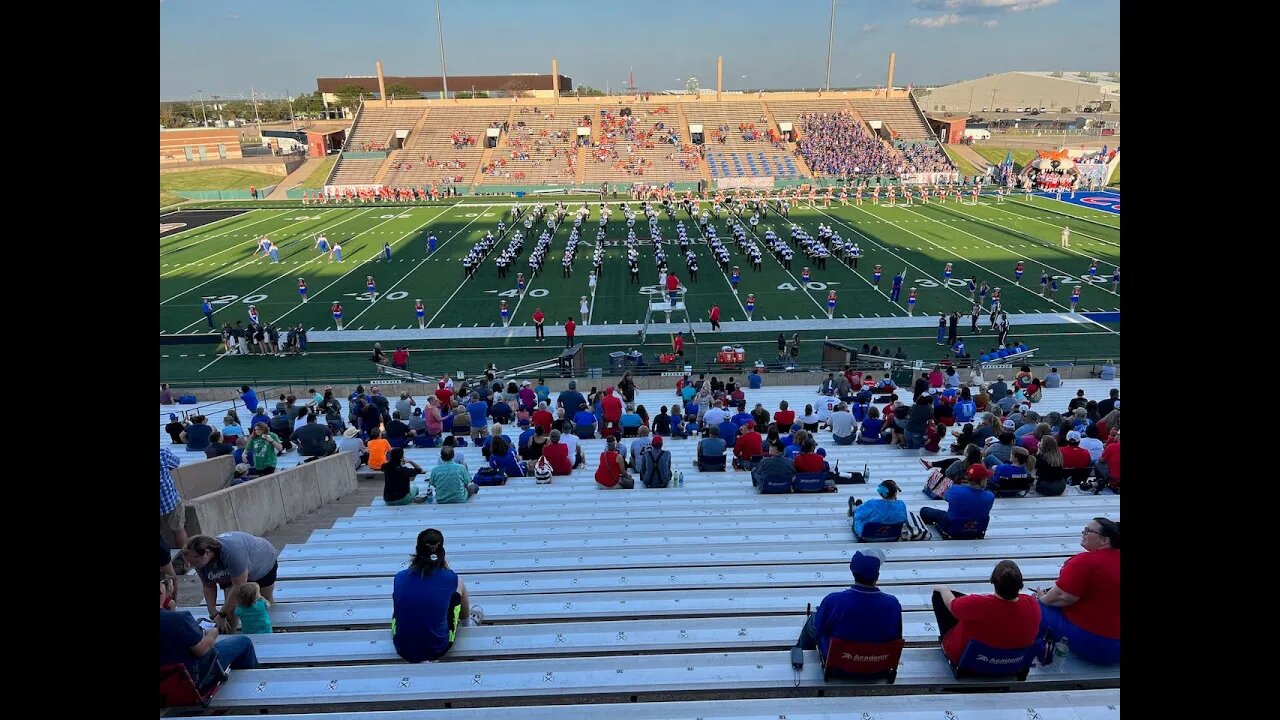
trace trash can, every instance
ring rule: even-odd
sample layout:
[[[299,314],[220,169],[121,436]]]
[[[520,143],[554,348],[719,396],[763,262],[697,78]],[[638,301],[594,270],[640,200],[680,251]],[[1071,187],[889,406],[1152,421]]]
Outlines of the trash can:
[[[626,356],[624,352],[620,351],[617,351],[609,353],[610,361],[610,367],[611,371],[616,371],[626,366]]]

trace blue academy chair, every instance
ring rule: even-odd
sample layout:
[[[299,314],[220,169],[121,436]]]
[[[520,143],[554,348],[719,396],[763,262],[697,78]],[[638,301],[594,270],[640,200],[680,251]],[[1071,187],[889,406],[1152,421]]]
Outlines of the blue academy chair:
[[[389,443],[392,448],[399,448],[403,449],[407,446],[408,438],[406,437],[398,437],[396,438],[387,438]]]
[[[701,472],[722,472],[726,471],[726,456],[722,455],[718,457],[704,457],[699,461],[695,461],[695,464]]]
[[[790,493],[792,489],[792,480],[789,478],[773,478],[760,485],[755,488],[757,493],[766,494],[781,494]]]
[[[737,424],[727,421],[718,424],[718,431],[721,439],[725,442],[727,447],[731,448],[736,441],[739,430]]]
[[[828,654],[824,657],[820,655],[824,670],[823,679],[838,678],[871,681],[886,679],[890,685],[895,682],[897,671],[905,641],[900,639],[886,643],[874,643],[852,642],[833,637],[829,641]]]
[[[799,493],[803,493],[824,492],[826,487],[826,476],[824,472],[812,472],[808,473],[797,473],[792,480],[792,491]]]
[[[1019,681],[1025,681],[1032,663],[1043,643],[1043,638],[1039,637],[1034,644],[1026,648],[1008,649],[997,649],[973,639],[968,642],[958,664],[950,664],[956,679],[975,676],[986,677],[1014,677]]]
[[[425,434],[414,436],[414,447],[423,448],[429,448],[438,446],[439,436],[430,435],[423,433]]]
[[[967,520],[948,517],[946,523],[936,526],[944,539],[955,540],[983,539],[990,520],[989,516],[978,520]]]
[[[898,542],[901,538],[901,534],[904,523],[897,523],[885,524],[869,521],[864,524],[863,536],[854,535],[856,542]]]

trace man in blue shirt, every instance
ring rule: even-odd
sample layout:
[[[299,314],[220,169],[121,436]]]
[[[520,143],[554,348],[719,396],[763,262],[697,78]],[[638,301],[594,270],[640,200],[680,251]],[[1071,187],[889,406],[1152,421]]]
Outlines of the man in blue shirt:
[[[763,376],[758,372],[752,372],[748,377],[748,383],[749,389],[761,389],[763,382]]]
[[[576,381],[571,380],[568,384],[568,389],[560,393],[557,398],[556,404],[564,408],[567,416],[577,412],[581,405],[586,404],[586,399],[576,388]]]
[[[480,397],[478,393],[474,392],[470,395],[470,402],[466,405],[467,411],[470,417],[470,428],[473,439],[479,442],[482,438],[487,428],[488,406]]]
[[[219,638],[219,632],[215,627],[204,631],[189,612],[160,609],[159,632],[159,662],[161,667],[177,663],[185,664],[194,682],[199,686],[201,680],[211,669],[215,660],[220,660],[224,668],[239,669],[250,669],[258,667],[258,659],[251,639],[244,635],[235,635]]]
[[[258,407],[259,402],[255,392],[247,385],[241,386],[241,399],[244,403],[246,408],[250,413],[254,413]]]
[[[855,583],[849,590],[828,594],[805,624],[795,646],[808,650],[817,648],[822,657],[826,657],[830,639],[834,637],[851,642],[878,643],[890,642],[902,638],[902,608],[897,598],[881,592],[876,586],[884,555],[876,548],[855,552],[850,564]]]

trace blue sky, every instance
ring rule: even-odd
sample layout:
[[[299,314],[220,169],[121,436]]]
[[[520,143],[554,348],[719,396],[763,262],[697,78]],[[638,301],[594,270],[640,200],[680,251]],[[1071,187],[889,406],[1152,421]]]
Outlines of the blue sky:
[[[639,13],[633,3],[559,0],[440,1],[450,74],[550,73],[550,57],[557,56],[561,73],[577,83],[618,89],[633,68],[637,87],[655,90],[680,88],[691,74],[705,87],[715,87],[715,56],[725,56],[724,88],[815,88],[825,81],[830,0],[745,0],[716,3],[658,3]],[[160,0],[160,98],[181,99],[196,94],[232,96],[254,90],[275,95],[315,91],[315,77],[374,74],[374,61],[381,60],[387,75],[439,75],[440,69],[433,0],[364,0],[355,4],[319,0]],[[889,51],[896,52],[895,84],[942,84],[1010,70],[1119,70],[1119,0],[837,0],[832,86],[884,85]]]

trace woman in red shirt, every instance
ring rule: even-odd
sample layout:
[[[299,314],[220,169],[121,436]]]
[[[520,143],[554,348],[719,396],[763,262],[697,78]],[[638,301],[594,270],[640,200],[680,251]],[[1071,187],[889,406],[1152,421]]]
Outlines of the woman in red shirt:
[[[634,489],[634,481],[626,471],[624,461],[617,448],[617,436],[610,436],[607,441],[606,450],[600,454],[600,462],[595,474],[595,479],[597,483],[606,488],[620,487],[624,489]]]
[[[952,591],[944,586],[935,586],[932,601],[944,653],[953,664],[957,664],[970,640],[975,640],[997,649],[1017,649],[1030,647],[1039,635],[1042,611],[1035,597],[1020,594],[1023,587],[1023,578],[1019,567],[1012,560],[1003,560],[996,565],[989,579],[996,592],[992,595],[968,595]]]
[[[825,458],[816,452],[817,445],[815,440],[810,436],[803,441],[802,450],[793,460],[796,474],[805,473],[824,472]]]
[[[1119,664],[1120,657],[1120,524],[1103,517],[1096,517],[1081,532],[1081,546],[1087,550],[1068,559],[1053,587],[1034,591],[1041,603],[1042,617],[1041,624],[1055,640],[1067,639],[1071,653],[1091,662],[1102,664]]]
[[[569,454],[568,446],[560,441],[561,434],[559,430],[553,430],[550,434],[550,440],[542,449],[542,457],[546,458],[552,467],[553,475],[558,476],[567,476],[571,474],[573,464]]]
[[[786,400],[782,400],[779,405],[779,411],[774,414],[773,418],[776,424],[778,432],[783,433],[789,432],[791,426],[795,420],[795,412],[788,409],[789,405]]]

